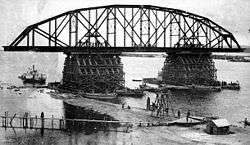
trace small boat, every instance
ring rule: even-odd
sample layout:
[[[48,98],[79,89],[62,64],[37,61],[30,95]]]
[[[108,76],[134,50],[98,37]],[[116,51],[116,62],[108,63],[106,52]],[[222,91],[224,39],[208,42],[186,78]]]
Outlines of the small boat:
[[[204,91],[210,91],[219,92],[223,89],[219,86],[211,86],[197,85],[187,85],[191,90]]]
[[[228,60],[228,61],[233,62],[250,62],[250,60],[249,59],[245,59],[244,57],[242,58],[233,58]]]
[[[107,100],[118,98],[117,97],[115,93],[84,93],[82,96],[86,98],[94,99]]]
[[[25,73],[24,73],[20,76],[17,77],[20,78],[22,80],[23,80],[24,83],[35,83],[44,84],[46,81],[47,76],[45,74],[39,73],[35,68],[33,64],[32,69],[30,67],[29,70]]]
[[[7,89],[11,90],[17,88],[16,86],[12,85],[10,86],[8,86]]]
[[[155,92],[159,91],[158,90],[158,88],[152,87],[145,84],[141,84],[143,85],[139,85],[140,89],[144,91]]]
[[[14,91],[17,92],[21,90],[19,88],[15,88]]]
[[[183,90],[198,91],[205,91],[220,92],[222,90],[221,86],[212,86],[196,85],[185,85],[181,86],[175,85],[161,85],[160,90],[167,90],[165,89],[174,90]]]
[[[132,79],[132,81],[139,82],[143,80],[137,79]]]
[[[222,85],[223,90],[224,89],[235,90],[240,90],[240,85],[238,81],[235,82],[227,83],[226,83]]]
[[[143,78],[143,81],[144,83],[155,84],[157,85],[161,83],[160,77],[158,78]]]
[[[246,117],[245,120],[239,122],[239,123],[243,123],[245,127],[246,126],[250,126],[250,123],[247,119]]]
[[[139,89],[133,89],[125,88],[127,89],[120,90],[116,90],[116,94],[120,96],[124,96],[135,97],[139,97],[137,98],[142,97],[144,96],[144,94],[143,90]]]

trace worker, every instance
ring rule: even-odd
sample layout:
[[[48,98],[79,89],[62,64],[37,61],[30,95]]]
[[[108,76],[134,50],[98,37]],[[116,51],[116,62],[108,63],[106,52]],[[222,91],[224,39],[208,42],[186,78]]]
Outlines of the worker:
[[[244,123],[244,129],[246,127],[248,123],[247,118],[245,118]]]
[[[187,123],[188,121],[189,116],[190,118],[190,110],[188,110],[186,118]]]
[[[157,112],[156,116],[158,117],[160,113],[161,108],[159,107],[157,107]]]
[[[156,107],[155,103],[152,103],[152,110],[151,115],[152,117],[154,110],[155,112]]]
[[[180,119],[181,113],[179,109],[177,113],[179,119]]]
[[[41,115],[41,134],[43,137],[44,133],[44,121],[45,123],[44,116],[44,112],[42,112]]]
[[[154,111],[156,106],[155,104],[156,103],[152,103],[152,107]]]
[[[156,99],[154,100],[157,100],[159,98],[160,94],[157,93],[156,95]]]
[[[147,101],[146,110],[150,110],[150,98],[148,96]]]
[[[168,117],[169,113],[169,108],[167,106],[166,110],[166,114]]]

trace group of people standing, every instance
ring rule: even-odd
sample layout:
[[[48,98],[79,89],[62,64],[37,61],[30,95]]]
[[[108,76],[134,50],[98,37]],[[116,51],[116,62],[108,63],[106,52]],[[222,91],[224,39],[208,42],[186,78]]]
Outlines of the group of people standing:
[[[153,101],[152,105],[150,99],[148,96],[146,106],[146,110],[155,111],[156,111],[157,107],[157,106]],[[188,110],[186,116],[186,120],[188,123],[191,114],[190,110]],[[181,112],[179,109],[177,112],[177,117],[180,118],[181,118]],[[165,108],[167,109],[165,110],[168,116],[169,108]]]

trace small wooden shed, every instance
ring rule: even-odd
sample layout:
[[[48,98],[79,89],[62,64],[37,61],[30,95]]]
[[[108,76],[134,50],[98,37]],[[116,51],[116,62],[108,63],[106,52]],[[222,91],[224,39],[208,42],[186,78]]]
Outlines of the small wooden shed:
[[[215,119],[217,120],[213,120],[209,121],[206,127],[206,132],[208,132],[210,134],[218,135],[222,135],[229,134],[230,130],[230,126],[231,124],[225,119]]]

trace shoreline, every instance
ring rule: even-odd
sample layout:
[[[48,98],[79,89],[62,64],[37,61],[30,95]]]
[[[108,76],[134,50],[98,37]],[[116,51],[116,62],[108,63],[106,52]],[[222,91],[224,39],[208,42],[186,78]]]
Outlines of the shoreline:
[[[205,125],[197,125],[192,127],[168,126],[152,126],[134,127],[132,131],[128,133],[120,132],[110,132],[108,131],[110,135],[105,137],[107,138],[101,143],[111,144],[110,140],[114,139],[114,136],[118,136],[120,138],[115,138],[116,142],[125,142],[129,144],[152,144],[156,145],[165,144],[177,145],[188,144],[218,144],[216,145],[225,144],[249,144],[250,142],[249,133],[250,135],[250,127],[243,128],[238,126],[231,126],[231,132],[235,132],[228,135],[211,135],[204,132]],[[50,95],[50,97],[64,101],[74,105],[81,110],[82,110],[81,106],[83,106],[87,109],[91,109],[93,110],[102,106],[110,106],[110,108],[106,108],[102,109],[100,113],[111,113],[115,115],[118,114],[120,119],[128,119],[125,121],[134,121],[136,122],[141,120],[144,121],[158,122],[160,119],[150,117],[150,113],[142,109],[138,109],[131,107],[131,110],[126,109],[122,109],[120,105],[102,101],[84,98],[78,98],[73,95],[69,94],[65,94],[55,93],[55,95]],[[36,140],[37,143],[42,142],[46,142],[47,140],[52,138],[52,142],[62,142],[63,140],[70,139],[66,132],[54,132],[46,131],[46,135],[42,138],[41,136],[37,135],[38,131],[32,131],[32,133],[22,134],[18,134],[11,140],[12,143],[19,143],[21,142],[28,143],[32,140]],[[90,134],[82,134],[83,130],[79,130],[81,131],[73,135],[81,140],[84,139],[88,141],[90,138],[90,136],[94,136],[98,134],[100,138],[106,133],[103,131],[97,131]],[[100,140],[90,140],[97,144],[101,144]],[[36,89],[36,91],[40,91],[40,89]],[[79,110],[75,110],[75,111],[79,113]],[[10,141],[7,141],[6,140],[7,145]],[[87,142],[81,142],[83,144]],[[46,91],[43,92],[46,93]]]
[[[117,142],[122,141],[126,141],[126,143],[141,144],[147,144],[149,143],[157,145],[164,144],[171,144],[175,145],[190,144],[190,145],[197,144],[214,144],[219,145],[226,144],[231,145],[240,144],[238,145],[245,144],[249,144],[250,142],[249,133],[250,135],[250,125],[245,128],[238,126],[232,125],[230,128],[230,134],[226,135],[213,135],[207,134],[204,130],[206,127],[206,125],[202,124],[201,125],[197,125],[189,127],[177,126],[178,125],[170,126],[151,126],[133,127],[132,131],[127,133],[117,132],[112,132],[115,134],[122,137],[122,139],[117,139]],[[130,110],[121,108],[121,105],[111,103],[92,99],[84,98],[76,98],[72,99],[70,95],[69,98],[64,98],[63,101],[72,105],[76,107],[81,110],[99,110],[98,114],[105,114],[115,116],[117,116],[112,119],[116,120],[131,121],[137,122],[144,121],[148,121],[157,123],[160,121],[164,121],[166,118],[161,119],[150,116],[150,112],[143,110],[137,109],[132,107]],[[93,134],[102,134],[102,131],[98,131]]]

